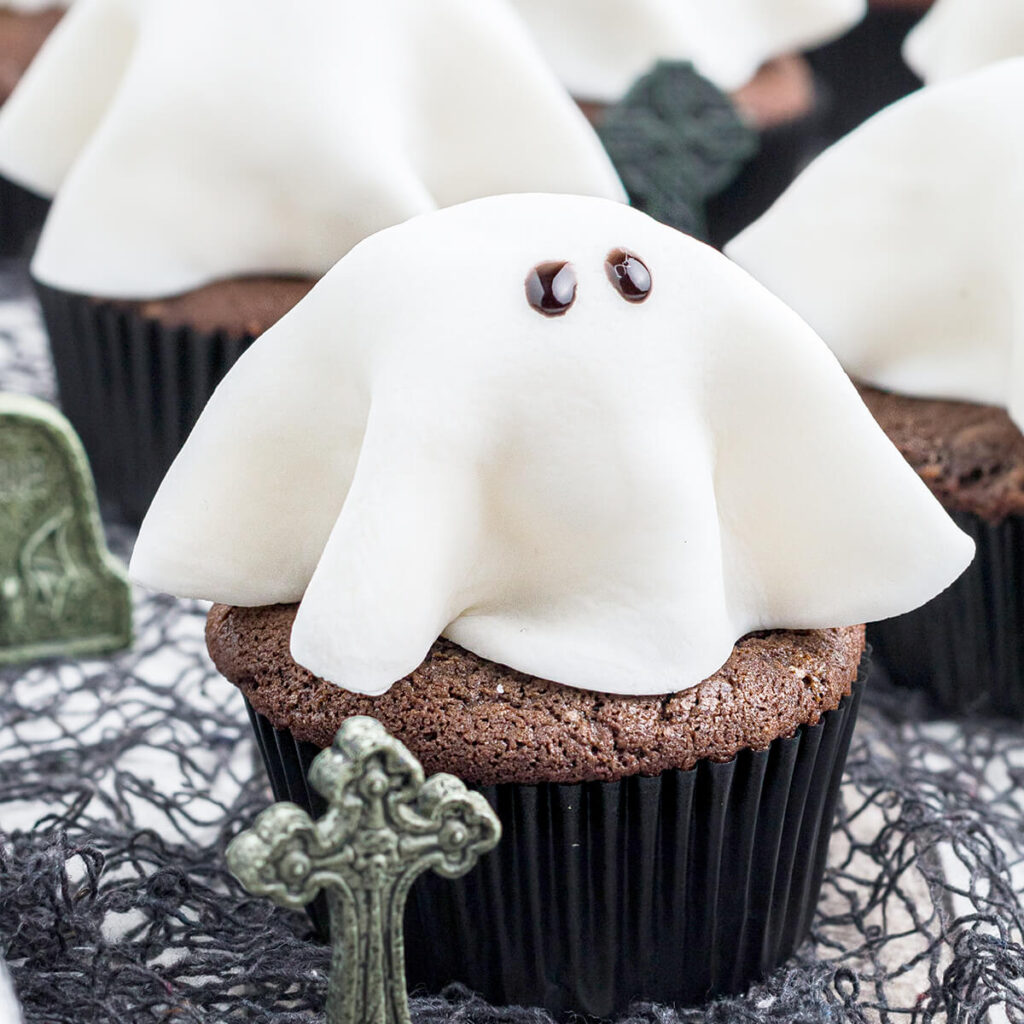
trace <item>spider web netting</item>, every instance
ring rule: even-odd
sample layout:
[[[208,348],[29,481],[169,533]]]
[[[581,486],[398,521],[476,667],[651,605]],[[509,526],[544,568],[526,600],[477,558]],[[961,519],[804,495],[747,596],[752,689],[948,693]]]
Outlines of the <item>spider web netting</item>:
[[[8,964],[27,1024],[305,1022],[322,1019],[329,953],[309,940],[307,919],[246,896],[225,871],[226,842],[271,801],[239,695],[211,669],[203,643],[204,609],[200,604],[135,593],[136,643],[132,650],[108,660],[57,662],[0,670],[0,951]],[[868,690],[847,768],[825,882],[812,936],[791,960],[744,996],[686,1012],[638,1004],[624,1021],[664,1024],[705,1021],[953,1022],[1024,1021],[1024,730],[1010,724],[926,722],[917,703],[875,679]],[[52,375],[40,326],[20,276],[0,274],[0,388],[53,397]],[[545,1013],[527,1009],[494,1010],[455,988],[438,997],[412,999],[416,1024],[548,1022]],[[112,525],[108,537],[116,553],[127,557],[134,534]]]

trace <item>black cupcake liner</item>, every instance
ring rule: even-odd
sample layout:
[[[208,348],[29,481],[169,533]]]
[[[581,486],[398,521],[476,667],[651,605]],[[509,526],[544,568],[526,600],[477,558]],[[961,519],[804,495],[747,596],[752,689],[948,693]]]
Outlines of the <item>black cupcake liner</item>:
[[[7,258],[20,255],[43,226],[51,201],[0,175],[0,257]]]
[[[963,511],[950,511],[953,520],[976,542],[977,552],[973,564],[949,589],[915,612],[868,626],[868,635],[878,661],[896,685],[918,688],[926,694],[935,710],[946,713],[1024,718],[1024,517],[1012,515],[997,525]]]
[[[554,1014],[578,1013],[601,1019],[623,1011],[636,999],[692,1006],[716,995],[742,991],[788,957],[808,933],[820,891],[839,786],[863,688],[864,670],[850,695],[816,725],[774,742],[764,751],[745,750],[726,764],[703,761],[693,769],[606,783],[479,786],[503,822],[503,841],[467,876],[454,882],[425,874],[413,887],[404,920],[408,986],[436,992],[456,980],[496,1005],[542,1006]],[[290,800],[319,816],[325,805],[305,781],[318,748],[276,728],[246,702],[276,799]],[[310,909],[321,938],[328,931],[325,904]]]
[[[186,327],[171,327],[144,317],[133,308],[48,287],[36,281],[35,286],[49,335],[62,409],[78,433],[88,454],[101,498],[115,505],[127,522],[140,522],[169,466],[181,448],[218,383],[255,338],[251,334],[236,337],[222,331],[206,332]]]

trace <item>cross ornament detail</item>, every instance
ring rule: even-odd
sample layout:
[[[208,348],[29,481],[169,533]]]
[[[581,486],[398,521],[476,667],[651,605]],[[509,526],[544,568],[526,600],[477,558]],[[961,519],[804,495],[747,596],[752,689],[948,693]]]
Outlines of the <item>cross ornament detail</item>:
[[[405,746],[370,717],[352,717],[343,723],[331,747],[316,756],[309,772],[310,783],[327,801],[328,811],[317,821],[293,803],[278,803],[263,811],[250,829],[237,836],[226,849],[229,869],[250,894],[265,896],[281,907],[301,910],[323,890],[328,901],[333,951],[327,998],[327,1024],[410,1024],[404,965],[403,914],[408,893],[417,876],[430,869],[449,879],[465,874],[500,840],[501,823],[485,798],[448,773],[426,778],[422,767]]]

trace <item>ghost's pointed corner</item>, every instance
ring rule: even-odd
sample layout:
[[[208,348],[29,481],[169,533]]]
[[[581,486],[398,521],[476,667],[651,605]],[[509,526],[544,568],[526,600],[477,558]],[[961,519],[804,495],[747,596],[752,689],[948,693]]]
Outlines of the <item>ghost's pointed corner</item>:
[[[798,316],[779,302],[766,301],[748,327],[756,342],[750,345],[741,368],[724,358],[719,367],[721,400],[711,411],[718,445],[714,487],[724,526],[723,557],[728,589],[750,627],[824,628],[889,618],[922,605],[948,587],[970,565],[975,549],[877,425],[839,364]],[[770,610],[770,618],[759,620],[758,608]]]
[[[376,406],[370,419],[354,477],[343,508],[305,592],[292,631],[291,648],[294,659],[316,675],[357,692],[380,694],[419,666],[440,634],[464,607],[457,603],[472,569],[481,512],[479,492],[471,470],[443,451],[431,458],[428,446],[417,447],[425,429],[402,428],[400,411]]]
[[[340,512],[355,468],[367,413],[367,401],[353,363],[343,359],[351,327],[344,304],[329,303],[324,310],[324,284],[319,287],[249,348],[216,390],[156,494],[142,524],[130,565],[132,580],[154,590],[244,606],[291,602],[300,600]]]
[[[981,6],[974,0],[937,0],[906,37],[902,51],[905,62],[925,83],[932,84],[1020,54],[1024,48],[1024,7],[1016,0],[989,0]]]
[[[78,657],[109,652],[130,646],[132,635],[131,594],[123,568],[106,550],[93,482],[83,448],[70,425],[51,405],[26,396],[2,394],[0,398],[0,665],[61,656]]]
[[[938,0],[906,36],[902,48],[902,56],[908,67],[925,82],[933,82],[966,69],[962,64],[969,59],[971,28],[970,23],[977,18],[977,11],[971,0],[958,5],[957,0]]]
[[[134,33],[133,21],[124,0],[78,0],[49,36],[33,62],[0,112],[0,173],[41,195],[54,196],[75,160],[99,124],[128,63]]]
[[[1024,91],[1024,56],[923,89],[876,115],[813,162],[764,216],[727,245],[725,252],[807,320],[854,378],[888,390],[919,397],[951,398],[1013,408],[1011,364],[1024,342],[1024,314],[1019,285],[1024,266],[1020,213],[1020,183],[1024,178],[1024,122],[1020,119],[1018,98]]]

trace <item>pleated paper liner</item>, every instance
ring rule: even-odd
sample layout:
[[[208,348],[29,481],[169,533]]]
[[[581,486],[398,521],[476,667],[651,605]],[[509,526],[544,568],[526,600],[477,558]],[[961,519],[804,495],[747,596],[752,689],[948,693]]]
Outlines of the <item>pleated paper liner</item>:
[[[101,498],[115,505],[129,522],[140,522],[160,483],[218,383],[254,339],[252,335],[232,336],[222,331],[204,332],[185,327],[169,327],[125,307],[35,283],[49,337],[62,408],[79,434],[90,460]]]
[[[559,1015],[578,1013],[601,1019],[623,1011],[636,999],[691,1005],[719,994],[739,992],[787,958],[808,933],[820,891],[839,786],[863,688],[866,661],[852,694],[819,722],[758,752],[745,750],[728,763],[700,762],[694,769],[607,783],[481,786],[503,822],[503,840],[468,876],[453,883],[427,874],[414,885],[405,919],[408,984],[435,992],[456,980],[497,1005],[539,1006]],[[293,738],[247,705],[275,795],[320,815],[325,807],[305,781],[318,748]],[[311,913],[322,937],[326,930],[325,906]]]
[[[14,257],[26,250],[31,240],[42,226],[50,205],[50,201],[0,175],[0,257]]]
[[[952,519],[976,542],[977,552],[973,564],[948,590],[915,612],[869,626],[868,635],[876,656],[895,684],[923,690],[936,710],[946,713],[1003,716],[1024,719],[1024,517],[1012,516],[996,525],[970,513],[951,511]]]

